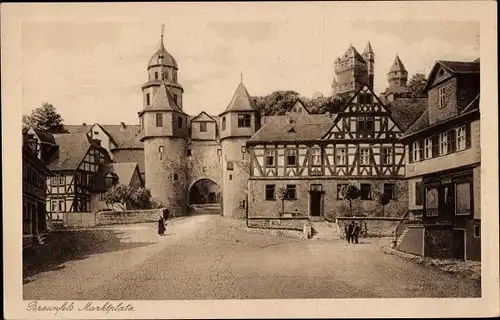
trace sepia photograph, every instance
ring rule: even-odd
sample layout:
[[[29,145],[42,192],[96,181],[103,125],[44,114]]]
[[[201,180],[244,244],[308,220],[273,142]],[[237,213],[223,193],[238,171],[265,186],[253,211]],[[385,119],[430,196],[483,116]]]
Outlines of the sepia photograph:
[[[17,89],[2,93],[2,119],[9,109],[9,133],[15,140],[3,138],[3,159],[16,152],[13,171],[3,165],[4,202],[17,202],[14,207],[4,207],[4,246],[15,252],[20,295],[17,311],[29,318],[131,318],[140,310],[155,312],[155,303],[251,302],[276,303],[306,302],[309,317],[316,301],[344,304],[381,301],[417,303],[424,297],[436,307],[448,300],[460,306],[460,299],[480,305],[498,296],[498,216],[496,51],[490,51],[495,18],[486,25],[479,14],[495,7],[465,2],[456,7],[456,15],[423,14],[417,3],[399,2],[385,17],[382,13],[392,4],[359,2],[348,4],[343,2],[281,3],[204,3],[108,4],[101,6],[89,4],[33,5],[22,21],[18,15],[15,32],[7,27],[20,7],[11,6],[1,14],[11,18],[2,24],[2,63],[8,55],[9,69],[2,71],[2,90],[7,77],[16,79]],[[150,318],[226,316],[217,311],[159,311]],[[251,316],[254,312],[233,307],[230,315]],[[347,316],[341,309],[316,314],[330,317]],[[400,313],[382,310],[383,316],[406,316],[409,311]],[[355,14],[366,6],[380,15]],[[498,301],[485,311],[498,316]],[[19,96],[14,104],[3,96]],[[428,9],[445,4],[435,1]],[[153,303],[141,308],[141,301]],[[300,311],[286,316],[305,315]]]

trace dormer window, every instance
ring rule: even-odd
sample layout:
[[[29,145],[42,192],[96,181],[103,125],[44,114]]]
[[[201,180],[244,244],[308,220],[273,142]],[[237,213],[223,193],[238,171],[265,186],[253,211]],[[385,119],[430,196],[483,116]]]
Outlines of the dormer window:
[[[207,123],[205,122],[200,122],[200,132],[207,132]]]

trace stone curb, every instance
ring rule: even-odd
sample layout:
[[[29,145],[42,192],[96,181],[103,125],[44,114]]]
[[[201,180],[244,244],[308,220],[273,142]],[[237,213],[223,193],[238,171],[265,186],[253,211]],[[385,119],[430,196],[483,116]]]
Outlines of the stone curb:
[[[381,251],[386,254],[397,256],[410,261],[420,264],[451,274],[464,278],[474,280],[481,280],[481,262],[463,261],[447,259],[436,259],[425,257],[423,257],[403,252],[389,247],[384,246],[381,247]],[[447,267],[451,265],[458,266],[463,265],[459,270],[452,270]],[[446,264],[447,260],[451,263]]]

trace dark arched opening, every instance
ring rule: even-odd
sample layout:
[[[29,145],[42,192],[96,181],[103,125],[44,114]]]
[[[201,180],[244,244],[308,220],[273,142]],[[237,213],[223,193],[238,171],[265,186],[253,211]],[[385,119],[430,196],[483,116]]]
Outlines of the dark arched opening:
[[[222,191],[219,185],[213,181],[209,179],[200,179],[193,184],[190,188],[189,193],[189,204],[192,205],[217,204],[220,204],[221,200],[221,193]]]

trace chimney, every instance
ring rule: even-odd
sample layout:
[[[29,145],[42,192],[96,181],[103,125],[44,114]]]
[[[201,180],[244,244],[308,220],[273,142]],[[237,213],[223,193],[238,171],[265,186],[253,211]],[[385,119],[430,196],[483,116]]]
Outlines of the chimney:
[[[122,129],[126,129],[126,124],[124,122],[120,122]]]
[[[84,126],[86,126],[86,123],[84,122],[81,124]]]

